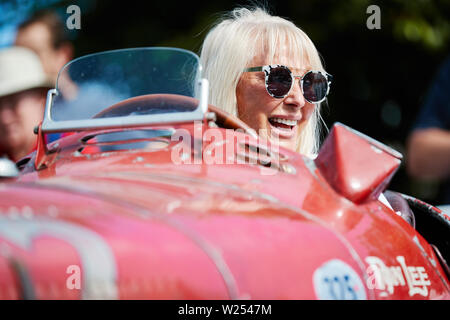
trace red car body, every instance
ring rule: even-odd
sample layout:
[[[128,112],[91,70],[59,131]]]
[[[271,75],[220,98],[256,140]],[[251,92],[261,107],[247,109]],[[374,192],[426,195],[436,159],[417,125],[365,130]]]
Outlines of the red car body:
[[[134,149],[106,152],[101,152],[85,137],[95,137],[98,132],[84,132],[72,135],[50,145],[56,152],[47,152],[45,169],[35,170],[40,150],[31,155],[17,180],[2,184],[0,192],[0,238],[2,249],[0,257],[0,299],[32,298],[43,299],[311,299],[321,298],[352,299],[446,299],[450,297],[449,282],[435,252],[428,242],[401,217],[375,198],[362,194],[391,175],[399,160],[383,153],[385,159],[373,159],[370,143],[342,126],[336,126],[315,162],[287,150],[281,150],[276,174],[262,175],[260,164],[174,164],[170,155],[179,142],[159,137],[165,144],[153,150]],[[328,170],[358,180],[361,188],[345,191],[358,196],[359,204],[349,200],[335,190],[326,169],[319,169],[324,163],[329,163]],[[194,138],[194,124],[148,127],[149,130],[160,129],[188,130]],[[349,153],[356,140],[361,144],[356,150],[360,155],[357,161],[351,161]],[[245,152],[251,153],[251,149],[240,149],[237,138],[234,142],[236,153]],[[202,152],[211,148],[211,142],[203,141]],[[347,153],[345,166],[338,155]],[[334,179],[342,186],[346,184],[344,180]],[[376,169],[366,172],[367,164]],[[118,130],[104,130],[99,133],[113,132]]]

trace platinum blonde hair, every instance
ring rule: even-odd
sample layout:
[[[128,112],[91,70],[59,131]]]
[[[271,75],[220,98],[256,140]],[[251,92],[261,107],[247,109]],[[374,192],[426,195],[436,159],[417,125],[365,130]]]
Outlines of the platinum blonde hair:
[[[244,70],[258,53],[265,51],[270,62],[276,54],[281,43],[291,49],[290,56],[303,65],[309,63],[313,70],[325,72],[318,53],[314,45],[307,35],[291,21],[271,15],[261,8],[236,8],[228,14],[214,27],[210,30],[205,39],[202,46],[200,58],[203,69],[203,76],[210,81],[209,102],[237,117],[236,87]],[[310,156],[316,154],[319,148],[320,122],[320,105],[318,104],[308,122],[304,124],[298,139],[296,151],[302,154]]]

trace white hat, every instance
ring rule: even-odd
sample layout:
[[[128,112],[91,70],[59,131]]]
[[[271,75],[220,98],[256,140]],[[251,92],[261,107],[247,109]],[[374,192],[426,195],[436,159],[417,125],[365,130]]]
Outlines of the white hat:
[[[0,50],[0,97],[12,94],[29,89],[42,87],[45,88],[54,88],[54,83],[44,72],[39,57],[32,51],[26,48],[20,47],[10,47],[5,49]]]

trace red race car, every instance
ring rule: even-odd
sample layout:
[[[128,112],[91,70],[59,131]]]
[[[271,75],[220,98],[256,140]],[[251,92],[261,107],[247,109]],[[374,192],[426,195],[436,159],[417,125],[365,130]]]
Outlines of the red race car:
[[[450,217],[439,209],[411,197],[387,190],[388,184],[401,162],[402,155],[388,147],[342,124],[335,124],[315,160],[262,141],[242,121],[207,103],[208,82],[201,78],[200,58],[188,51],[171,48],[140,48],[110,51],[86,56],[70,62],[60,72],[56,88],[49,91],[44,119],[37,129],[38,149],[12,166],[2,159],[0,198],[0,299],[450,299],[449,269],[450,251],[449,239]],[[47,143],[46,135],[60,133],[61,139]]]

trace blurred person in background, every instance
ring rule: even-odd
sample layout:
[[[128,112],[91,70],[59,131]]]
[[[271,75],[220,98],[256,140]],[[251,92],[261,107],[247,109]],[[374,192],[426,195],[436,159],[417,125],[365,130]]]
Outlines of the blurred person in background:
[[[42,120],[45,107],[46,95],[49,88],[53,87],[53,81],[44,73],[39,57],[32,51],[22,47],[12,47],[0,50],[0,157],[7,157],[14,161],[17,161],[31,152],[36,148],[37,138],[33,131],[35,126],[39,124]]]
[[[64,23],[57,13],[51,10],[45,9],[36,12],[28,19],[19,25],[15,41],[15,45],[31,49],[38,55],[41,61],[44,71],[51,78],[54,88],[59,70],[67,63],[73,59],[73,46],[68,38]],[[47,134],[48,143],[60,138],[61,134]],[[65,86],[65,93],[74,95],[76,91],[75,86]],[[66,84],[71,83],[66,80]]]
[[[440,69],[429,90],[424,103],[411,133],[408,139],[408,154],[407,169],[411,176],[421,179],[441,180],[443,182],[442,187],[442,198],[437,201],[441,201],[446,205],[450,205],[450,58],[449,56]]]
[[[39,57],[45,72],[50,76],[54,83],[55,83],[59,70],[68,62],[73,59],[73,45],[68,39],[64,24],[58,14],[49,10],[42,10],[36,12],[27,20],[22,23],[18,28],[15,41],[15,45],[25,47],[34,51]]]

